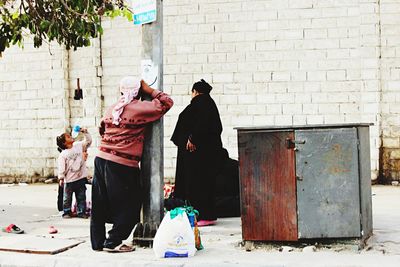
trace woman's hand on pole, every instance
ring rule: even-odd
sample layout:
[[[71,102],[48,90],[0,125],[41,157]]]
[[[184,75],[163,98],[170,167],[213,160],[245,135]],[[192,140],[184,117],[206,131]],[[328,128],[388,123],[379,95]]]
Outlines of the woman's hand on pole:
[[[141,80],[141,88],[142,92],[146,94],[151,95],[154,90],[154,89],[149,86],[144,80]]]

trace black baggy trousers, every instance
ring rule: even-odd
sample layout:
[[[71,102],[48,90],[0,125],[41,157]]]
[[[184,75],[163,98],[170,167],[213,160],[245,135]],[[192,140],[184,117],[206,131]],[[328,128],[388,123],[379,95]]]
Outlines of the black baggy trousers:
[[[92,206],[90,226],[90,234],[92,250],[100,250],[107,244],[119,245],[124,240],[128,238],[133,228],[140,220],[140,212],[142,201],[142,193],[140,179],[140,172],[139,168],[131,167],[119,164],[115,162],[96,157],[94,167],[95,167],[92,185]],[[108,237],[106,237],[105,223],[113,223],[112,229],[108,233]]]

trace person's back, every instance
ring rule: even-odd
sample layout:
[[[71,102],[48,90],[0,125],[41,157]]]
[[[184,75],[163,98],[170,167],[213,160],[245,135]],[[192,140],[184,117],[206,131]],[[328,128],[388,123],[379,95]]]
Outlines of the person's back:
[[[140,219],[140,213],[142,198],[142,190],[140,180],[140,172],[139,165],[142,155],[146,129],[149,124],[161,118],[173,106],[173,101],[167,94],[151,88],[143,81],[130,77],[126,77],[121,80],[120,85],[121,96],[118,102],[111,106],[104,115],[99,130],[102,137],[98,155],[95,159],[95,170],[92,185],[92,209],[91,232],[91,242],[93,250],[103,250],[123,252],[133,251],[133,247],[121,244],[130,234],[134,226]],[[150,101],[139,101],[140,92],[148,95],[153,99]],[[105,227],[106,222],[114,224],[106,237]]]
[[[194,83],[192,89],[192,98],[191,102],[180,114],[174,131],[171,139],[178,148],[175,182],[175,187],[174,196],[181,199],[188,200],[194,208],[199,211],[198,225],[203,226],[215,224],[217,218],[215,211],[215,185],[216,177],[221,167],[222,140],[221,142],[222,125],[218,109],[210,94],[212,86],[202,79],[198,82]]]
[[[83,152],[83,146],[82,142],[75,142],[73,147],[64,150],[60,153],[58,162],[59,168],[59,173],[58,177],[64,177],[64,182],[68,183],[76,181],[83,178],[84,167]]]
[[[159,119],[169,110],[173,103],[170,97],[166,94],[159,91],[153,91],[152,97],[154,101],[143,101],[135,99],[124,107],[124,109],[120,116],[121,120],[118,125],[114,124],[112,113],[117,103],[111,106],[106,112],[103,118],[102,123],[104,130],[99,150],[98,156],[104,159],[110,160],[127,166],[138,167],[142,154],[145,135],[145,129],[149,123],[151,123]]]
[[[191,101],[192,111],[191,117],[193,118],[194,122],[194,126],[191,133],[191,140],[196,143],[198,148],[205,147],[210,147],[219,150],[222,148],[221,134],[222,132],[222,124],[220,119],[220,115],[217,107],[214,101],[209,94],[202,94],[197,96]]]

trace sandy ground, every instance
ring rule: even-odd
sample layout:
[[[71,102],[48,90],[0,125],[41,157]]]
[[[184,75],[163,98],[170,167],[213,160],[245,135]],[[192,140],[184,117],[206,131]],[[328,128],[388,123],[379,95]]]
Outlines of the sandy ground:
[[[89,232],[89,220],[75,218],[66,220],[61,218],[56,209],[57,184],[46,185],[10,186],[0,184],[0,226],[5,226],[11,223],[15,223],[26,231],[25,235],[81,240],[86,242],[64,252],[54,255],[41,255],[11,252],[0,252],[0,266],[93,266],[99,267],[106,266],[243,266],[348,266],[400,266],[400,186],[374,186],[372,190],[374,235],[369,239],[365,248],[359,251],[356,241],[352,240],[330,244],[316,244],[316,252],[309,252],[302,249],[308,244],[266,244],[256,245],[249,253],[241,244],[241,231],[240,218],[231,218],[219,219],[216,226],[201,228],[202,241],[205,249],[197,252],[193,258],[167,259],[157,259],[150,248],[138,248],[135,252],[120,254],[113,254],[105,252],[95,252],[90,249]],[[51,224],[60,231],[53,236],[48,233],[48,228]],[[11,234],[0,233],[0,239]],[[20,238],[17,234],[14,238]]]

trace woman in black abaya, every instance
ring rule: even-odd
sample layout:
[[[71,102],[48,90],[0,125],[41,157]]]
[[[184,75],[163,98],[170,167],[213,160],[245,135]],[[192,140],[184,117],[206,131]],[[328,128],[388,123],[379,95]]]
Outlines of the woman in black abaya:
[[[174,196],[179,199],[188,200],[193,207],[199,211],[199,217],[198,226],[212,225],[216,223],[215,204],[215,181],[220,168],[222,157],[222,144],[221,140],[222,126],[218,109],[214,101],[209,94],[212,88],[207,82],[202,80],[193,84],[192,91],[192,98],[191,102],[180,114],[173,134],[171,139],[178,148]]]

